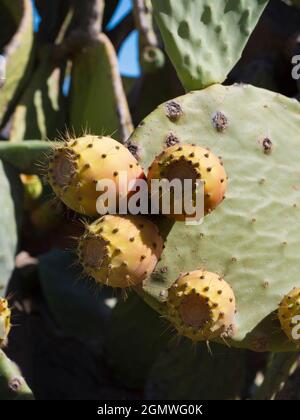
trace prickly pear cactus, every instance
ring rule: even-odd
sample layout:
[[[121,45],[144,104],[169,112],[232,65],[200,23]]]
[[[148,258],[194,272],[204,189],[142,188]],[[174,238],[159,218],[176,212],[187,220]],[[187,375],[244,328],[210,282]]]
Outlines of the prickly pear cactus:
[[[122,383],[128,387],[137,389],[145,385],[152,366],[161,351],[171,341],[171,334],[167,327],[167,322],[159,317],[156,312],[143,302],[135,293],[131,293],[126,300],[120,299],[112,312],[105,335],[104,352],[107,363],[115,377]]]
[[[19,142],[5,142],[7,141],[0,142],[0,159],[14,167],[18,171],[25,174],[35,174],[40,173],[44,174],[45,172],[44,168],[48,165],[49,155],[53,149],[53,143],[43,141],[31,140],[33,141]]]
[[[230,71],[240,58],[248,39],[256,25],[260,16],[269,0],[220,0],[216,2],[204,0],[184,0],[180,1],[174,0],[152,0],[154,14],[160,29],[168,55],[171,59],[186,90],[201,89],[215,83],[222,83]]]
[[[245,382],[246,370],[245,359],[245,352],[215,344],[211,344],[211,349],[208,348],[205,343],[194,346],[188,340],[183,340],[179,343],[173,340],[161,353],[153,365],[149,375],[146,387],[146,398],[152,400],[162,399],[169,400],[204,400],[217,399],[228,400],[239,399],[242,395]]]
[[[140,60],[143,71],[147,73],[155,72],[164,66],[165,62],[165,57],[164,53],[160,47],[160,42],[155,29],[153,14],[153,10],[151,0],[134,0],[133,3],[134,16],[137,27],[139,31]]]
[[[58,136],[59,132],[63,130],[64,120],[64,109],[63,105],[61,80],[63,76],[63,69],[64,65],[58,67],[53,61],[53,48],[47,47],[40,52],[40,62],[29,84],[20,99],[16,107],[12,118],[9,136],[11,141],[15,142],[19,142],[25,139],[52,139]]]
[[[81,52],[77,54],[73,61],[72,80],[70,95],[70,126],[78,137],[84,133],[108,135],[120,140],[125,141],[129,136],[133,129],[126,97],[123,88],[122,81],[118,72],[118,64],[116,54],[113,46],[105,34],[99,34],[98,38],[90,42]]]
[[[20,193],[21,183],[16,172],[6,165],[0,160],[0,205],[1,211],[0,238],[1,249],[0,254],[0,296],[4,296],[7,283],[10,277],[15,265],[14,261],[17,248],[17,222],[16,220],[17,208],[14,201],[15,195]]]
[[[101,340],[106,329],[106,323],[112,308],[108,303],[113,297],[110,289],[103,287],[101,293],[97,292],[88,279],[82,275],[82,270],[77,262],[76,254],[69,252],[63,252],[59,250],[55,250],[39,257],[38,272],[42,290],[47,301],[51,312],[65,333],[72,336],[92,340]]]
[[[23,377],[21,372],[17,365],[7,357],[5,353],[0,349],[0,396],[1,400],[34,400],[33,394],[31,390]]]
[[[30,0],[17,0],[13,1],[7,0],[0,0],[1,13],[7,19],[3,23],[3,28],[9,20],[14,21],[15,32],[8,34],[10,39],[6,40],[5,46],[1,44],[2,40],[0,40],[0,53],[6,58],[6,79],[4,85],[1,90],[0,101],[0,125],[6,113],[19,91],[23,84],[26,73],[30,65],[33,42],[33,23],[32,6]]]
[[[201,226],[187,226],[182,223],[176,223],[170,228],[169,221],[161,219],[160,223],[162,230],[170,229],[165,243],[166,247],[156,271],[145,283],[140,292],[149,303],[164,313],[166,309],[167,290],[183,271],[192,271],[198,267],[222,276],[231,286],[236,297],[237,312],[235,317],[236,331],[231,341],[232,345],[249,347],[256,350],[260,339],[260,350],[295,350],[295,345],[287,340],[276,317],[270,314],[277,309],[283,297],[294,287],[299,285],[300,262],[298,256],[299,238],[297,226],[300,221],[300,189],[298,169],[300,106],[296,100],[248,85],[223,86],[215,85],[202,91],[190,93],[162,105],[143,121],[132,136],[131,141],[139,145],[142,165],[148,167],[154,156],[162,151],[171,135],[181,143],[194,143],[208,148],[221,158],[229,178],[226,198],[220,206],[204,219]],[[180,111],[180,117],[175,121],[170,119],[167,111],[171,107]]]

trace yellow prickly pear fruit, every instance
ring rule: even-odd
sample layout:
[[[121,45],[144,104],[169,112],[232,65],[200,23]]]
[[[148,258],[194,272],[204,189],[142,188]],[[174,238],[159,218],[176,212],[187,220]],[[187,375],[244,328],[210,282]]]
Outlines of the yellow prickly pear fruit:
[[[293,341],[300,349],[300,288],[294,288],[283,298],[279,306],[278,311],[278,317],[282,328],[285,333],[291,341]]]
[[[205,214],[209,213],[219,205],[224,198],[227,186],[227,176],[224,168],[218,157],[208,150],[204,148],[195,145],[177,144],[166,149],[156,158],[150,167],[147,177],[150,191],[151,189],[151,179],[166,179],[170,181],[178,179],[183,183],[184,180],[192,180],[193,184],[193,200],[195,205],[196,184],[198,180],[202,180],[204,184],[204,210]],[[194,215],[187,215],[183,210],[182,214],[175,214],[173,210],[174,208],[174,200],[171,195],[171,212],[170,217],[178,221],[185,221],[187,217],[191,217]]]
[[[152,273],[161,255],[163,248],[163,241],[159,233],[157,226],[148,220],[141,216],[121,216],[107,215],[87,226],[84,236],[80,238],[78,250],[79,259],[84,268],[85,272],[99,283],[108,285],[112,287],[124,288],[138,285],[148,276]]]
[[[11,316],[11,310],[9,309],[7,300],[3,298],[0,298],[0,346],[6,339],[9,333],[11,326],[10,320]]]
[[[97,201],[101,193],[96,190],[97,182],[104,179],[114,181],[116,188],[117,198],[120,192],[119,185],[119,175],[121,171],[127,173],[127,187],[130,182],[144,177],[143,171],[135,158],[126,147],[111,138],[87,135],[81,138],[70,140],[55,149],[53,155],[50,160],[48,176],[49,182],[57,196],[70,208],[79,213],[89,216],[98,216],[96,205]]]
[[[167,304],[167,317],[177,330],[179,334],[188,337],[194,341],[209,340],[219,337],[223,338],[230,337],[234,334],[234,317],[236,309],[235,297],[233,291],[227,282],[214,273],[201,270],[197,270],[192,272],[181,275],[175,283],[169,289]]]

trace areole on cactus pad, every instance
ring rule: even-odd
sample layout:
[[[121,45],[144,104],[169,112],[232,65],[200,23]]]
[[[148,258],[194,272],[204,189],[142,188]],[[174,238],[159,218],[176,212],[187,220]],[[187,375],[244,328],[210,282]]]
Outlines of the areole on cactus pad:
[[[149,167],[155,157],[168,145],[171,139],[182,144],[195,144],[209,149],[222,160],[229,179],[226,194],[226,200],[210,214],[205,217],[201,226],[187,226],[183,223],[175,223],[172,227],[170,220],[162,218],[159,222],[160,231],[168,230],[164,251],[155,271],[138,290],[145,300],[162,313],[166,313],[166,292],[180,273],[199,267],[206,271],[218,273],[233,289],[237,303],[236,333],[229,341],[231,345],[258,350],[290,351],[296,349],[295,344],[288,341],[274,313],[283,297],[296,285],[300,272],[300,262],[297,251],[300,245],[297,226],[300,222],[300,192],[298,156],[300,152],[299,132],[300,120],[300,105],[297,101],[272,92],[246,85],[226,86],[214,85],[204,90],[190,93],[163,104],[142,121],[129,140],[139,146],[142,166]]]
[[[152,273],[161,255],[163,247],[163,241],[155,224],[143,217],[139,216],[122,216],[106,215],[86,227],[86,232],[82,238],[80,238],[78,250],[79,260],[83,266],[86,273],[92,277],[98,283],[104,284],[113,287],[125,288],[139,284],[148,276]]]
[[[142,169],[134,157],[126,147],[109,137],[95,136],[88,135],[77,139],[71,139],[60,146],[55,147],[53,155],[50,159],[48,175],[49,182],[57,196],[70,208],[79,213],[89,216],[98,216],[96,205],[97,200],[101,194],[96,190],[97,182],[103,179],[110,180],[115,183],[117,197],[120,192],[119,187],[119,175],[122,170],[127,173],[127,186],[132,181],[145,177]]]

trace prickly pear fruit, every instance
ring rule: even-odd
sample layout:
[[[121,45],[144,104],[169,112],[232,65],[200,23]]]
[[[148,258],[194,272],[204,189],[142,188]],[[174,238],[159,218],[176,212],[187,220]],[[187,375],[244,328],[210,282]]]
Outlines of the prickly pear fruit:
[[[96,191],[96,183],[102,179],[108,179],[115,182],[117,197],[120,192],[118,184],[119,182],[119,173],[126,170],[128,184],[136,179],[145,177],[143,171],[137,161],[124,146],[111,138],[88,135],[77,139],[70,140],[60,147],[56,148],[50,160],[49,169],[49,182],[57,196],[70,208],[79,213],[89,216],[97,216],[96,202],[101,193]]]
[[[0,347],[2,346],[1,345],[6,339],[9,333],[11,326],[10,320],[11,314],[11,310],[9,309],[7,300],[3,298],[0,298]]]
[[[167,317],[177,330],[179,334],[188,337],[194,341],[209,340],[219,337],[224,338],[233,336],[234,330],[234,318],[236,306],[234,293],[228,283],[215,273],[199,270],[190,273],[182,274],[174,284],[169,289],[167,304]]]
[[[279,306],[278,313],[279,320],[282,328],[285,333],[291,341],[295,342],[300,349],[300,288],[294,288],[284,297]]]
[[[219,158],[215,156],[212,152],[204,148],[195,145],[177,144],[166,149],[155,159],[149,169],[148,177],[149,189],[151,189],[151,180],[164,178],[169,180],[178,179],[182,181],[186,179],[192,179],[194,187],[198,179],[204,181],[204,208],[205,214],[209,213],[220,204],[223,200],[227,185],[227,176],[224,168]],[[174,214],[173,208],[174,206],[174,200],[171,195],[171,212],[170,216],[176,220],[180,221],[184,221],[187,216],[183,210],[182,214]],[[195,197],[196,186],[194,192],[193,201]]]
[[[148,276],[152,273],[161,255],[163,247],[163,241],[159,233],[157,226],[148,220],[140,216],[122,216],[106,215],[88,226],[84,235],[80,240],[78,249],[79,259],[87,274],[94,278],[96,282],[115,287],[123,288],[139,284]]]
[[[20,176],[24,189],[24,207],[27,211],[28,210],[32,209],[37,199],[41,196],[43,189],[42,183],[40,179],[37,175],[31,175],[21,174]]]

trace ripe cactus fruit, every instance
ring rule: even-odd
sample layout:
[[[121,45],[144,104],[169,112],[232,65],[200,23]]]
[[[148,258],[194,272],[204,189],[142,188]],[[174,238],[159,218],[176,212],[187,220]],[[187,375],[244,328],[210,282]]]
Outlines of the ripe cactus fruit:
[[[87,227],[84,236],[80,238],[78,251],[79,259],[87,274],[94,278],[96,282],[115,287],[123,288],[137,285],[141,283],[146,277],[152,273],[161,255],[163,248],[163,241],[159,233],[157,226],[148,220],[140,216],[122,216],[106,215],[93,223]]]
[[[192,179],[194,188],[193,193],[193,200],[195,205],[196,183],[200,178],[204,183],[204,206],[205,214],[209,213],[219,205],[224,198],[227,185],[227,176],[224,168],[219,158],[207,149],[194,145],[181,144],[169,147],[158,156],[156,158],[150,167],[148,175],[149,188],[151,188],[150,184],[152,179],[160,179],[164,178],[169,180],[178,179],[183,182],[186,179]],[[174,204],[172,199],[171,213],[171,217],[179,221],[184,221],[187,216],[183,209],[182,214],[174,214]]]
[[[0,298],[0,346],[6,339],[9,333],[11,326],[10,320],[11,314],[11,310],[9,309],[7,300],[3,298]]]
[[[188,337],[194,341],[209,340],[219,337],[224,338],[233,336],[234,330],[234,318],[236,306],[234,293],[228,283],[215,273],[199,270],[181,275],[177,281],[170,287],[167,302],[167,317],[176,328],[179,334]]]
[[[88,135],[68,142],[56,148],[50,160],[48,176],[49,182],[57,196],[70,208],[79,213],[89,216],[97,216],[96,202],[100,194],[96,189],[97,180],[105,179],[115,181],[117,197],[121,192],[119,188],[119,173],[124,170],[127,174],[127,178],[128,184],[136,179],[145,177],[143,171],[139,164],[126,147],[109,137],[100,137]]]
[[[278,316],[281,326],[283,330],[290,340],[297,344],[300,349],[300,287],[293,289],[284,297],[279,306],[278,312]]]

